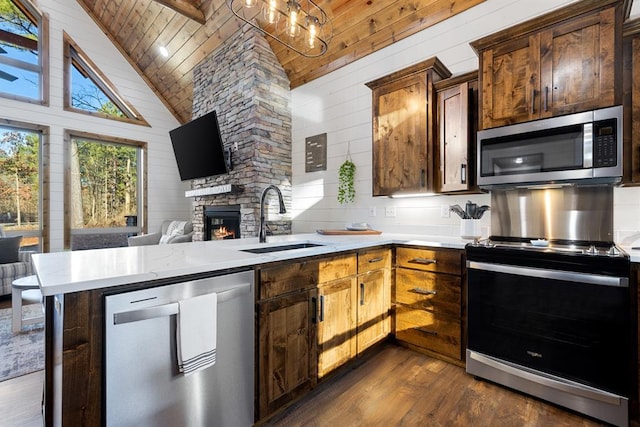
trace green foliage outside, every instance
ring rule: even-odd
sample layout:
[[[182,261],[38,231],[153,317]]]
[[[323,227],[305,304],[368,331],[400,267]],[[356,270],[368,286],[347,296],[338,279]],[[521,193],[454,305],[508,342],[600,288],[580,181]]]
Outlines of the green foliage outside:
[[[16,229],[37,228],[39,199],[39,148],[40,142],[39,135],[35,133],[22,132],[7,128],[0,128],[0,220],[4,223],[15,224]]]
[[[137,215],[137,148],[133,147],[81,139],[73,139],[74,149],[74,155],[72,161],[77,167],[72,166],[71,180],[76,180],[76,185],[71,184],[72,192],[72,208],[73,228],[94,228],[121,227],[125,225],[125,215]]]

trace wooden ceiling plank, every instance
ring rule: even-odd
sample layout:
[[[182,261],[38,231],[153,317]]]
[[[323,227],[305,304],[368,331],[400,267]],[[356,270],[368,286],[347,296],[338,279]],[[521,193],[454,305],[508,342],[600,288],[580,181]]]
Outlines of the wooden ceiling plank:
[[[155,73],[166,65],[177,51],[183,48],[190,38],[190,34],[194,33],[197,30],[185,28],[198,24],[191,20],[185,19],[183,27],[177,30],[173,36],[165,45],[169,53],[169,57],[165,58],[160,55],[156,56],[152,62],[144,69],[144,72],[150,75]]]
[[[447,1],[437,1],[437,9],[430,8],[430,13],[426,16],[416,13],[407,15],[400,20],[350,46],[345,47],[338,52],[334,51],[326,60],[312,64],[306,63],[307,67],[303,69],[290,69],[290,80],[292,88],[296,87],[363,57],[373,52],[426,28],[478,4],[485,0],[466,0],[462,2],[456,2],[455,8],[451,9]]]
[[[114,38],[118,40],[120,44],[128,54],[130,46],[127,43],[132,34],[136,31],[139,23],[149,4],[143,1],[134,1],[135,5],[134,8],[125,21],[120,32],[116,34],[112,34]]]
[[[176,13],[171,11],[163,11],[158,14],[149,27],[149,28],[144,31],[143,37],[139,40],[137,45],[131,53],[132,59],[138,63],[145,53],[151,50],[158,54],[156,42],[159,36],[175,16],[180,16]]]
[[[129,53],[135,61],[132,54],[137,48],[139,44],[144,38],[145,35],[158,15],[163,11],[167,13],[175,13],[166,10],[152,2],[148,6],[134,30],[129,36],[125,43],[126,46]]]
[[[153,0],[201,24],[203,26],[206,22],[204,14],[197,5],[193,1],[185,0]]]
[[[109,28],[111,28],[114,34],[119,33],[122,29],[126,21],[130,14],[134,9],[136,2],[128,1],[123,1],[118,8],[112,22],[109,23]]]
[[[140,76],[172,115],[181,123],[185,123],[171,103],[167,101],[165,94],[161,93],[139,68],[136,63],[134,63],[128,55],[125,49],[121,44],[114,36],[110,34],[106,26],[102,23],[88,6],[81,0],[77,0],[81,6],[101,30],[109,37],[116,48],[120,51],[123,56]]]
[[[106,4],[107,4],[106,0],[96,0],[92,6],[92,10],[94,10],[99,19],[103,20],[104,13],[106,9]]]
[[[169,22],[161,29],[154,33],[157,35],[146,48],[137,62],[142,70],[146,73],[149,65],[157,58],[163,58],[159,51],[159,47],[163,46],[168,49],[168,42],[173,39],[181,28],[183,28],[185,22],[190,21],[185,17],[179,14],[175,13]]]

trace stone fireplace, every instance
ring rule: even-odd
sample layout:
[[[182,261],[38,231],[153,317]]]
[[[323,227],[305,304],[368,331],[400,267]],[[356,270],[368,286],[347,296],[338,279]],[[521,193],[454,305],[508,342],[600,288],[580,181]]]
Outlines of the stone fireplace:
[[[212,195],[194,196],[192,206],[192,219],[194,227],[194,241],[208,239],[206,210],[212,207],[238,206],[240,218],[239,232],[242,237],[257,236],[259,225],[260,197],[263,189],[272,184],[280,187],[288,212],[291,207],[291,118],[289,80],[266,40],[258,31],[246,25],[233,37],[194,69],[193,118],[199,117],[213,110],[217,111],[223,142],[232,152],[233,169],[229,174],[193,180],[191,186],[192,190],[206,190],[211,188],[232,187],[230,191]],[[267,220],[272,234],[288,234],[292,231],[290,219],[278,215],[278,199],[269,195],[268,199]]]

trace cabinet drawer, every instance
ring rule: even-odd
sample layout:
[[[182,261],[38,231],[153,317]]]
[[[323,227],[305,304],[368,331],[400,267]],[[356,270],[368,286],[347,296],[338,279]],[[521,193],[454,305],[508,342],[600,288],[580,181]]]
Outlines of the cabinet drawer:
[[[395,302],[410,306],[414,308],[428,310],[456,318],[461,317],[461,277],[457,276],[418,271],[399,268],[396,271],[396,287]]]
[[[431,312],[411,308],[400,305],[396,307],[396,339],[460,360],[462,348],[461,343],[461,323],[445,316],[437,315]]]
[[[462,275],[462,259],[463,251],[452,249],[436,249],[408,248],[400,247],[396,249],[396,261],[398,266],[414,269],[437,272]]]
[[[352,254],[348,255],[341,255],[319,260],[318,283],[323,283],[356,275],[357,271],[357,259],[356,254]]]
[[[309,288],[317,286],[319,275],[319,261],[310,261],[308,262],[295,262],[285,263],[275,267],[267,268],[260,270],[260,287],[259,298],[264,299],[273,297],[290,292]]]
[[[358,273],[364,273],[380,269],[391,267],[391,249],[378,249],[376,250],[371,250],[364,252],[358,254]]]

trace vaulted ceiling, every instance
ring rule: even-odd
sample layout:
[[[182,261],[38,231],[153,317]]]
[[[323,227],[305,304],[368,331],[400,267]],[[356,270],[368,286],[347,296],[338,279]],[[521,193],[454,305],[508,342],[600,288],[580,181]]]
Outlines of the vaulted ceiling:
[[[240,29],[244,23],[232,14],[225,0],[77,0],[164,102],[181,123],[191,121],[192,105],[192,69]],[[334,34],[327,53],[319,58],[305,58],[269,38],[273,51],[286,72],[292,89],[317,78],[478,4],[486,0],[316,0],[332,20]],[[166,58],[158,50],[164,45],[169,53]]]

